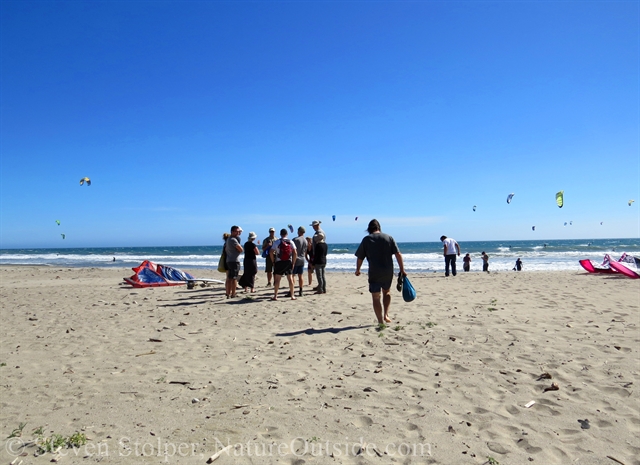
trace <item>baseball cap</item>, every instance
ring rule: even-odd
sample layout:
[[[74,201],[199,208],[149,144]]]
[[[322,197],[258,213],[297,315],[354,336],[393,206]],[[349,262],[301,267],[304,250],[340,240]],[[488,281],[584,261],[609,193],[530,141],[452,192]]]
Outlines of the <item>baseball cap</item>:
[[[270,229],[269,227],[269,232],[275,232],[275,230],[272,226]]]

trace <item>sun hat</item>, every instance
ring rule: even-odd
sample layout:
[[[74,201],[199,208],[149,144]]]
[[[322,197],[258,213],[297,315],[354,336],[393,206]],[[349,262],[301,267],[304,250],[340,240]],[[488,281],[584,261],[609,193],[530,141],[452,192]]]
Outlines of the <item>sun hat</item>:
[[[270,229],[269,227],[269,232],[275,232],[275,228],[271,227]]]
[[[317,220],[313,220],[311,224],[311,226],[315,226],[321,224],[321,221]]]
[[[250,240],[252,240],[256,238],[257,237],[256,233],[252,231],[252,232],[249,233],[248,238]]]

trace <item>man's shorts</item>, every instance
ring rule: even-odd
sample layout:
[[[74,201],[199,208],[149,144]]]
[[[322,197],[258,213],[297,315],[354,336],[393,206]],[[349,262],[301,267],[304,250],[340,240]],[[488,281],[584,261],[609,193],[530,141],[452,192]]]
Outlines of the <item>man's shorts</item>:
[[[294,266],[292,274],[295,275],[299,275],[303,274],[304,269],[304,265],[299,265],[301,266]]]
[[[239,274],[240,270],[240,263],[238,262],[228,262],[226,263],[227,267],[227,278],[232,279],[238,279]]]
[[[271,259],[270,254],[266,259],[266,265],[265,272],[269,273],[273,271],[274,265]]]
[[[393,280],[393,277],[392,279],[386,282],[382,283],[373,282],[369,282],[369,292],[372,293],[378,293],[382,291],[380,290],[386,290],[387,292],[390,288]]]
[[[280,261],[277,261],[274,265],[274,274],[283,276],[286,275],[290,275],[292,271],[292,264],[291,260],[284,260]]]

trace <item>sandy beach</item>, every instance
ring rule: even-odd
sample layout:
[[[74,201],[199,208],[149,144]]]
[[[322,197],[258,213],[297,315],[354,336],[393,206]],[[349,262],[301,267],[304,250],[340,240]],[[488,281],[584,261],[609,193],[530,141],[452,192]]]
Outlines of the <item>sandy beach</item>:
[[[0,385],[0,423],[5,444],[0,453],[1,463],[43,464],[56,457],[59,463],[202,463],[229,445],[214,463],[353,464],[382,463],[425,464],[640,464],[640,282],[616,276],[600,276],[577,272],[468,273],[448,278],[439,273],[409,275],[419,298],[406,304],[393,289],[392,324],[377,332],[365,275],[328,273],[328,294],[273,301],[262,272],[257,293],[227,301],[223,286],[134,289],[121,283],[131,269],[28,267],[0,267]],[[87,437],[87,444],[37,456],[38,443],[56,434],[68,437],[79,431]],[[197,276],[222,279],[214,270],[186,270]]]

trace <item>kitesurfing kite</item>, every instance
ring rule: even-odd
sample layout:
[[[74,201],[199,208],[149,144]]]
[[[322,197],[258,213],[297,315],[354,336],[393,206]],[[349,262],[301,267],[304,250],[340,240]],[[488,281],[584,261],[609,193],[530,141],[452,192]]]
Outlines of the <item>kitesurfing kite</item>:
[[[635,200],[631,199],[628,201],[628,205],[631,206],[632,204],[633,202],[634,204]]]
[[[563,206],[563,195],[564,191],[560,191],[556,193],[556,202],[559,208],[562,208]]]
[[[334,221],[336,220],[336,215],[332,215],[333,222]]]
[[[80,180],[80,185],[82,186],[86,181],[87,186],[89,186],[91,185],[91,181],[90,178],[86,177],[85,177]]]
[[[515,195],[514,193],[510,193],[507,198],[507,203],[510,204],[514,195]]]
[[[61,234],[62,239],[65,239],[66,235],[65,237],[65,234]]]
[[[355,218],[355,221],[359,220],[358,219],[357,215]]]
[[[61,223],[59,220],[55,220],[56,223],[59,227]]]
[[[532,226],[532,230],[535,231],[535,226]]]
[[[473,207],[473,211],[475,212],[477,207],[475,204]]]
[[[288,224],[288,227],[291,233],[292,232],[293,234],[293,229],[294,231],[292,224]]]
[[[564,222],[564,226],[566,227],[567,223],[568,222]]]

